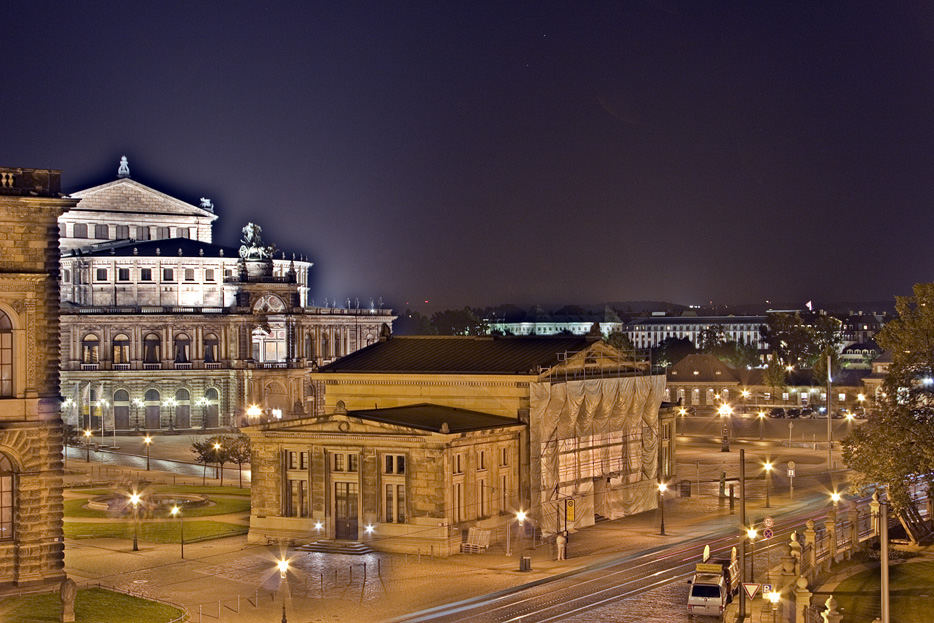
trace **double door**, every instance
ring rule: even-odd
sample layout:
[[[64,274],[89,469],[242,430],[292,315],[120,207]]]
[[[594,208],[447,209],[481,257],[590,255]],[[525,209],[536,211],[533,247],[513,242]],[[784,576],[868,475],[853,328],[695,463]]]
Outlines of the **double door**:
[[[358,482],[334,482],[334,506],[335,538],[341,540],[358,540]]]

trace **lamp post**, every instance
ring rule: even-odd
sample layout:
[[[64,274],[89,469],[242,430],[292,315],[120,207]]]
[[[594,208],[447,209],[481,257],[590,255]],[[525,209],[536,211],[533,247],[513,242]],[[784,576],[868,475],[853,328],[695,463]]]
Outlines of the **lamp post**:
[[[770,489],[771,473],[773,468],[773,464],[771,461],[767,461],[763,464],[763,468],[765,471],[765,507],[770,509]]]
[[[262,409],[256,404],[250,404],[246,411],[249,423],[252,424],[262,415]]]
[[[169,430],[174,432],[174,410],[178,403],[174,398],[168,398],[163,402],[163,406],[166,406],[169,410]]]
[[[666,536],[665,528],[664,513],[664,495],[667,489],[667,485],[664,481],[657,484],[658,505],[659,513],[659,535]]]
[[[773,623],[775,623],[778,609],[781,597],[781,593],[777,591],[772,591],[768,593],[767,592],[766,597],[771,604],[772,618]]]
[[[271,411],[272,415],[276,420],[280,420],[282,419],[282,415],[283,413],[281,409],[277,408],[273,408]]]
[[[764,411],[760,410],[757,414],[759,425],[759,440],[762,441],[763,439],[763,432],[764,422],[766,417],[766,413]]]
[[[134,407],[134,430],[138,432],[140,430],[140,426],[139,417],[140,409],[146,405],[142,400],[138,398],[133,398],[132,404]]]
[[[732,408],[729,404],[725,403],[718,408],[718,413],[721,418],[721,452],[730,452],[731,421],[730,418],[733,412]]]
[[[178,505],[174,505],[170,511],[171,516],[179,518],[180,538],[180,545],[181,559],[184,559],[184,529],[183,516],[180,509]]]
[[[109,405],[108,401],[102,398],[96,401],[96,405],[100,412],[101,432],[102,442],[104,441],[105,435],[105,407]]]
[[[146,435],[143,440],[146,447],[146,460],[147,458],[146,466],[146,470],[150,472],[150,447],[153,440],[150,435]]]
[[[92,437],[92,433],[90,429],[85,429],[84,434],[86,450],[86,460],[89,464],[90,460],[90,438]]]
[[[520,510],[515,513],[514,517],[507,517],[506,526],[506,556],[511,556],[512,552],[511,547],[511,524],[514,518],[521,526],[528,515],[524,510]],[[520,534],[520,547],[521,545],[521,532]]]
[[[749,390],[747,389],[743,389],[740,394],[742,398],[743,402],[743,412],[745,415],[746,411],[746,402],[749,397],[751,394]]]
[[[215,478],[217,478],[219,472],[220,481],[220,485],[223,486],[223,470],[221,469],[220,456],[220,452],[222,448],[221,444],[219,442],[215,442],[213,445],[215,456],[218,466],[215,473]]]
[[[747,529],[746,532],[747,537],[750,543],[750,582],[755,582],[754,577],[754,548],[755,540],[759,531],[753,526]]]
[[[138,543],[139,523],[138,507],[141,501],[141,495],[133,490],[129,500],[133,508],[134,520],[134,534],[132,551],[139,551]]]

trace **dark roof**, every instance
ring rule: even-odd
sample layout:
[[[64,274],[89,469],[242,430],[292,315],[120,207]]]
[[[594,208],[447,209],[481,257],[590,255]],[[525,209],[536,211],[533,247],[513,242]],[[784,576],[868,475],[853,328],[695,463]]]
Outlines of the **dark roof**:
[[[584,351],[594,340],[585,336],[566,336],[548,337],[534,336],[508,337],[490,336],[477,337],[457,336],[395,336],[346,356],[320,369],[323,373],[363,372],[368,373],[413,373],[498,374],[538,374],[538,368],[549,368],[558,363],[558,353]]]
[[[737,324],[752,324],[763,325],[767,323],[767,316],[654,316],[634,319],[629,323],[631,326],[644,325],[679,325],[677,324],[706,325]]]
[[[434,432],[442,432],[442,427],[446,422],[449,433],[457,433],[519,425],[523,425],[519,420],[480,412],[427,403],[389,408],[348,411],[346,416]]]
[[[668,372],[668,380],[674,382],[735,382],[739,380],[736,371],[713,355],[707,354],[690,354],[672,366]]]
[[[75,255],[99,257],[119,256],[124,257],[130,256],[153,257],[159,255],[165,257],[222,257],[234,259],[239,259],[239,252],[237,248],[223,246],[191,239],[181,238],[172,238],[159,240],[141,241],[133,240],[98,244],[87,250],[73,250],[65,255]]]

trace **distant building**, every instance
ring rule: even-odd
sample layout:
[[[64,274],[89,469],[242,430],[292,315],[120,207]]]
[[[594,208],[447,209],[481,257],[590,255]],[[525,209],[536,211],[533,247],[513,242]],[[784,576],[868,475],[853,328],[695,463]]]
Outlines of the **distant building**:
[[[720,329],[726,341],[734,341],[764,350],[768,347],[763,336],[763,329],[767,321],[767,316],[703,316],[683,315],[681,316],[654,316],[635,319],[627,323],[624,329],[635,349],[647,349],[656,348],[663,340],[671,338],[688,339],[697,347],[700,343],[700,337],[705,329]]]
[[[584,336],[591,332],[595,324],[599,324],[600,331],[605,336],[624,331],[624,324],[615,312],[607,308],[602,314],[583,314],[573,315],[545,313],[540,307],[521,320],[513,320],[493,319],[489,321],[489,329],[491,334],[522,336],[545,336],[568,335]]]
[[[62,426],[59,414],[58,349],[59,326],[57,277],[58,263],[57,219],[77,202],[60,195],[60,171],[0,167],[0,223],[4,235],[0,236],[0,585],[24,586],[62,581],[65,577],[62,519]]]
[[[316,412],[319,391],[307,378],[307,371],[375,342],[381,333],[388,332],[394,318],[390,310],[373,307],[315,305],[310,298],[310,261],[298,254],[275,251],[263,242],[260,228],[250,223],[244,229],[240,248],[212,244],[212,226],[217,217],[210,199],[203,199],[198,207],[131,180],[125,160],[115,181],[73,193],[79,200],[75,209],[59,218],[61,242],[61,384],[66,422],[96,431],[201,429],[231,426],[244,416],[247,405],[256,404],[267,416],[288,417]]]
[[[871,339],[866,342],[851,343],[843,348],[840,355],[840,364],[844,369],[853,370],[868,370],[872,368],[872,363],[882,352],[880,347]]]
[[[597,339],[576,337],[391,337],[313,372],[310,377],[326,386],[324,416],[246,428],[254,452],[250,540],[254,542],[282,539],[308,541],[323,537],[366,541],[379,549],[447,554],[457,551],[463,535],[471,527],[490,530],[494,540],[502,540],[505,521],[520,509],[529,512],[530,521],[545,534],[592,525],[597,516],[614,518],[656,508],[656,482],[673,477],[675,461],[673,419],[670,409],[660,409],[665,378],[648,374],[648,364],[633,361]],[[577,512],[569,519],[565,514],[565,499],[574,501]]]

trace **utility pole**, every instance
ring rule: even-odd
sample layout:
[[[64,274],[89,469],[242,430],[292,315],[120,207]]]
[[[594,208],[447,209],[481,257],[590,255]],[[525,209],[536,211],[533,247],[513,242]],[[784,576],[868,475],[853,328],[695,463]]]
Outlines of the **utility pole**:
[[[741,525],[740,534],[740,585],[746,581],[746,560],[745,553],[746,531],[745,478],[745,463],[744,448],[739,449],[740,467],[740,521]],[[739,594],[740,599],[738,623],[743,623],[746,619],[746,604],[745,591],[741,589]]]
[[[888,534],[888,504],[887,499],[880,499],[879,509],[880,551],[881,579],[881,619],[882,623],[890,623],[889,584]]]
[[[827,374],[826,403],[828,454],[828,473],[831,479],[831,486],[833,481],[832,472],[833,467],[832,458],[833,449],[832,430],[832,412],[831,408],[832,400],[832,368],[831,370],[832,356],[828,351],[827,358]]]

